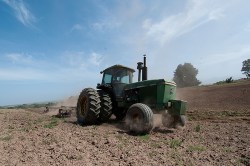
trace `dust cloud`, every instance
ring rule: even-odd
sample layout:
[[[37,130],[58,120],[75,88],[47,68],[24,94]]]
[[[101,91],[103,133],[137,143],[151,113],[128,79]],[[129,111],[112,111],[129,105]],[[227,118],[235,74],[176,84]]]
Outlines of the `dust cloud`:
[[[154,125],[153,124],[154,127],[155,128],[163,126],[162,125],[162,115],[160,114],[154,114],[154,118],[153,116],[154,120],[153,119],[154,124],[153,122]]]
[[[76,107],[77,103],[78,96],[72,96],[68,98],[60,101],[55,105],[55,107],[59,107],[63,106],[70,107]]]

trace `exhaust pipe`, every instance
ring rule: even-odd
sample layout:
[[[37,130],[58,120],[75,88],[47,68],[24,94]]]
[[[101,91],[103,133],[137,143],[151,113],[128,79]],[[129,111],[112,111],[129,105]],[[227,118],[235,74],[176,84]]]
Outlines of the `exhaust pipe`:
[[[137,64],[138,74],[138,82],[142,81],[141,80],[141,73],[143,65],[142,67],[143,62],[142,64],[142,62],[138,62]]]
[[[147,80],[147,74],[146,59],[146,55],[142,55],[144,56],[144,60],[142,64],[142,62],[138,62],[137,64],[138,74],[138,82],[140,82],[142,77],[142,81]]]
[[[144,56],[144,60],[142,70],[142,81],[147,80],[147,72],[146,59],[146,55],[146,54],[142,56]]]

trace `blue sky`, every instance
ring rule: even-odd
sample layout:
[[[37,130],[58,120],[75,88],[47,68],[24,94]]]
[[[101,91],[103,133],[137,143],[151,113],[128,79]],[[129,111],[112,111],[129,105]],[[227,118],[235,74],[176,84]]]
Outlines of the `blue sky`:
[[[136,63],[142,60],[142,54],[148,54],[149,79],[162,78],[169,80],[173,79],[173,73],[179,63],[191,62],[199,71],[198,78],[204,85],[225,79],[231,76],[235,79],[244,77],[241,72],[242,61],[250,58],[250,1],[246,0],[153,0],[77,0],[73,1],[63,0],[0,0],[0,105],[18,104],[56,100],[73,95],[78,95],[81,90],[86,87],[95,87],[101,79],[100,71],[114,64],[122,64],[136,69]]]

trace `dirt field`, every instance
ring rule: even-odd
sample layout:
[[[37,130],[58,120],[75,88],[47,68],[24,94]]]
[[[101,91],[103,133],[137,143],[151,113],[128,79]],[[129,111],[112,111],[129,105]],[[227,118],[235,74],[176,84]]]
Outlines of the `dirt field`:
[[[0,110],[0,165],[111,165],[202,165],[250,165],[250,83],[246,84],[232,84],[225,86],[199,87],[178,89],[178,98],[184,99],[188,101],[188,121],[185,128],[181,129],[168,129],[160,125],[153,130],[150,135],[138,136],[134,136],[127,133],[123,126],[123,122],[117,122],[113,120],[107,123],[97,126],[80,126],[75,123],[76,117],[61,119],[51,116],[57,111],[55,110],[45,114],[41,114],[39,110]],[[156,117],[157,124],[160,117]]]

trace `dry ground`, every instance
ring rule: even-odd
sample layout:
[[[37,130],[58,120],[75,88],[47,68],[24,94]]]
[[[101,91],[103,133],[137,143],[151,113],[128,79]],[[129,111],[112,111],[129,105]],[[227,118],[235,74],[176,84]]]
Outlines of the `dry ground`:
[[[139,136],[134,136],[127,133],[123,126],[123,122],[117,122],[111,119],[109,123],[96,126],[80,126],[75,123],[75,117],[60,119],[51,116],[53,111],[47,114],[41,114],[36,110],[0,110],[0,165],[217,165],[250,165],[250,84],[233,84],[226,86],[199,87],[178,89],[178,97],[189,101],[188,114],[189,120],[184,129],[168,129],[162,126],[156,127],[149,135]]]

